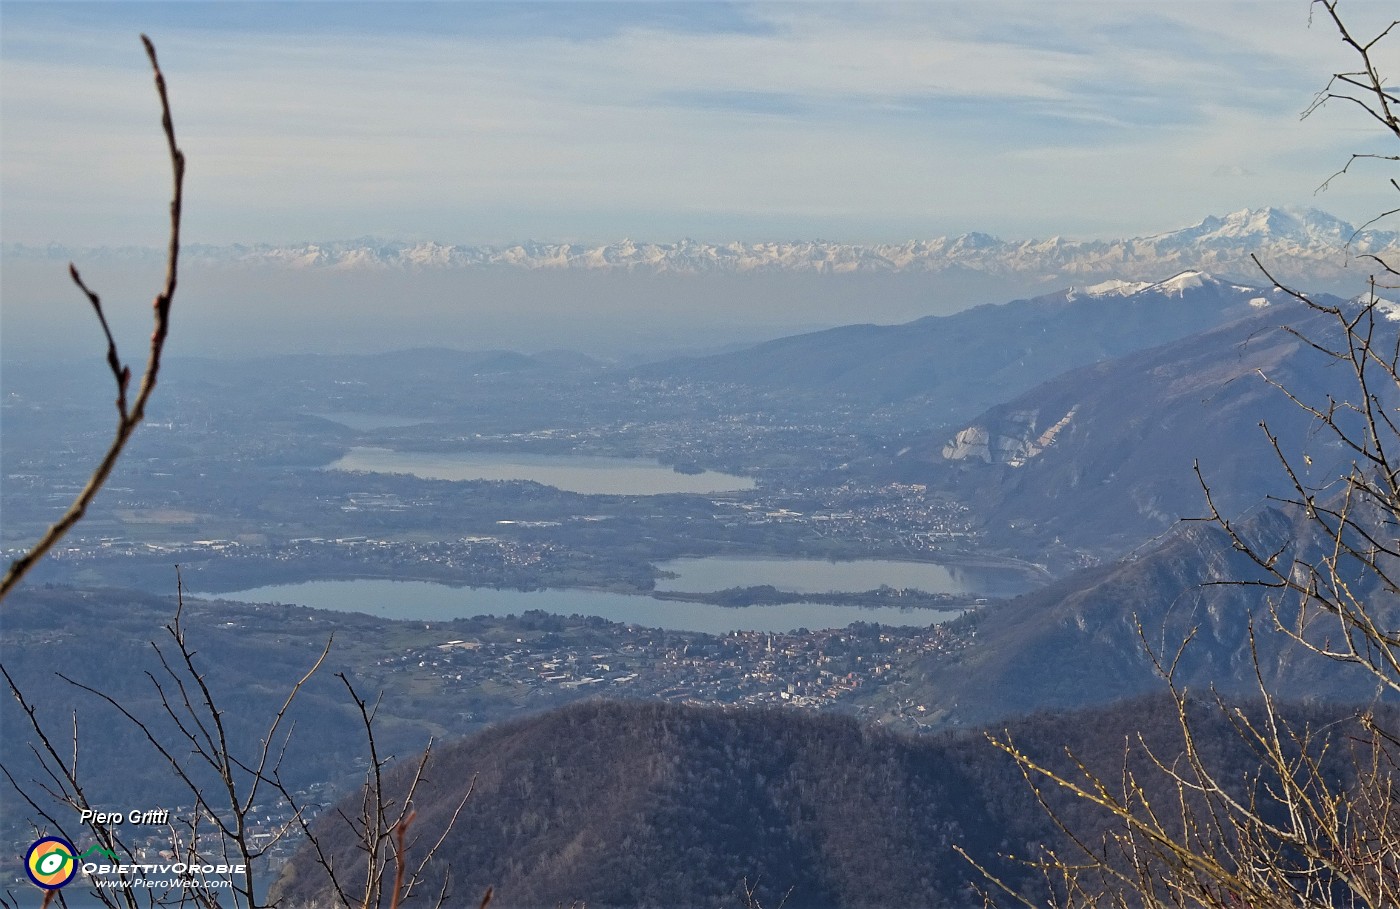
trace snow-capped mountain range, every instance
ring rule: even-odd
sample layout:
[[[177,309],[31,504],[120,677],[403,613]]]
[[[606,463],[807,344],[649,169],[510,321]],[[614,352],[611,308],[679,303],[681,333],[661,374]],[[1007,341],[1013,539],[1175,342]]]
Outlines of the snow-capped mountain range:
[[[275,264],[307,268],[360,269],[412,269],[509,267],[533,270],[577,269],[680,274],[803,272],[818,274],[969,271],[998,276],[1079,283],[1106,278],[1159,280],[1162,275],[1190,269],[1258,278],[1255,255],[1281,279],[1305,276],[1314,279],[1365,273],[1369,254],[1400,258],[1400,232],[1357,229],[1322,211],[1268,208],[1239,211],[1167,233],[1117,240],[1003,240],[980,232],[893,244],[857,245],[823,241],[709,243],[688,239],[669,244],[625,240],[601,246],[529,242],[506,246],[475,246],[362,239],[285,245],[186,246],[186,263]],[[158,257],[162,251],[133,248],[75,249],[5,244],[5,257],[102,260]]]

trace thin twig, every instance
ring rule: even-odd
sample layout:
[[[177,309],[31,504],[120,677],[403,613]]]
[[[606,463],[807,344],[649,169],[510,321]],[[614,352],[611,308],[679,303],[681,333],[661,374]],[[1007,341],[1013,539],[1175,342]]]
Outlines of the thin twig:
[[[113,439],[82,489],[59,520],[52,525],[29,551],[11,563],[0,585],[0,600],[4,599],[20,581],[84,516],[87,509],[107,480],[134,432],[144,419],[146,405],[156,385],[169,326],[171,308],[177,284],[185,158],[177,144],[165,81],[153,44],[146,35],[140,37],[151,64],[162,113],[162,128],[165,135],[172,169],[172,190],[169,233],[164,283],[153,302],[153,328],[147,360],[138,391],[128,407],[127,392],[132,373],[130,367],[122,362],[99,297],[84,284],[75,266],[70,263],[70,276],[94,309],[107,341],[107,362],[116,383],[118,420]]]

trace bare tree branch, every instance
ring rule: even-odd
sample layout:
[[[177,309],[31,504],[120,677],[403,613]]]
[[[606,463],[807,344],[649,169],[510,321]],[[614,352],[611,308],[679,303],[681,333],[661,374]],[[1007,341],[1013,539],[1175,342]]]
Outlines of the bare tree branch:
[[[84,284],[75,266],[70,264],[70,276],[94,309],[107,343],[106,359],[117,389],[116,404],[118,419],[114,437],[84,486],[65,512],[30,550],[11,563],[0,585],[0,600],[4,599],[34,565],[83,518],[89,506],[107,480],[134,432],[144,419],[146,405],[156,385],[169,328],[171,308],[177,284],[185,158],[177,144],[164,75],[160,67],[154,46],[147,36],[141,38],[152,68],[162,113],[162,127],[166,140],[172,169],[173,185],[164,284],[153,300],[153,326],[146,363],[136,395],[128,405],[128,390],[132,373],[130,367],[122,362],[99,297]]]
[[[1400,805],[1395,780],[1400,761],[1400,737],[1368,712],[1317,727],[1287,719],[1270,693],[1252,622],[1248,639],[1260,704],[1246,711],[1214,697],[1214,706],[1258,765],[1257,772],[1228,776],[1218,765],[1218,754],[1198,740],[1199,723],[1175,674],[1181,651],[1168,663],[1142,643],[1176,703],[1179,749],[1155,753],[1140,736],[1126,753],[1121,779],[1111,782],[1070,755],[1068,772],[1022,750],[1005,735],[993,742],[1015,761],[1068,846],[1063,854],[1047,848],[1022,862],[1045,886],[1034,898],[979,866],[987,882],[981,890],[989,905],[1001,898],[1023,906],[1206,909],[1393,909],[1400,904]],[[1382,692],[1400,693],[1400,334],[1376,294],[1377,282],[1353,302],[1332,304],[1279,283],[1256,258],[1261,272],[1305,309],[1302,323],[1285,329],[1304,345],[1303,351],[1345,376],[1344,386],[1318,396],[1266,375],[1262,377],[1311,419],[1324,447],[1340,456],[1340,467],[1317,480],[1309,454],[1295,454],[1265,422],[1260,424],[1286,492],[1271,499],[1288,511],[1292,528],[1278,540],[1263,542],[1242,522],[1223,512],[1199,466],[1195,468],[1206,504],[1206,517],[1260,573],[1212,583],[1258,588],[1275,632],[1302,650],[1364,671]],[[1400,140],[1400,99],[1377,66],[1379,43],[1400,30],[1393,21],[1365,42],[1355,38],[1339,14],[1337,0],[1315,0],[1359,63],[1354,72],[1335,73],[1303,116],[1334,100],[1358,107],[1391,138]],[[1041,791],[1061,789],[1104,812],[1113,824],[1100,841],[1087,838],[1066,821]],[[1400,154],[1354,154],[1332,180],[1361,160],[1398,161]],[[1400,271],[1377,256],[1369,256],[1390,276]],[[1165,790],[1174,795],[1164,801],[1147,796]]]

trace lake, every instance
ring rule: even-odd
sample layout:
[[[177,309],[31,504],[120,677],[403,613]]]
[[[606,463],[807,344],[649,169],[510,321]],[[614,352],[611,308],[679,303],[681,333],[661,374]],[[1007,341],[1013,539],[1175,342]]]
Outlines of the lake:
[[[796,593],[863,592],[886,586],[898,589],[911,588],[930,593],[1008,597],[1021,594],[1045,583],[1028,572],[1009,568],[878,559],[830,560],[756,557],[707,557],[677,559],[656,564],[659,569],[678,577],[657,580],[657,590],[705,593],[740,587],[770,585],[780,590]]]
[[[904,609],[893,607],[868,608],[809,603],[796,603],[732,608],[696,603],[657,600],[650,597],[589,590],[557,589],[527,592],[484,588],[462,588],[425,581],[360,580],[315,581],[262,587],[204,597],[255,602],[279,602],[332,610],[365,613],[386,618],[426,621],[483,615],[517,615],[533,609],[560,615],[593,615],[617,622],[669,629],[721,634],[736,630],[772,632],[843,627],[857,621],[899,626],[929,626],[959,616],[958,610]]]
[[[406,474],[426,479],[453,480],[527,480],[581,494],[648,495],[684,493],[705,495],[749,490],[755,487],[754,479],[711,471],[694,474],[680,473],[654,460],[570,455],[555,456],[506,453],[463,452],[451,453],[427,452],[406,452],[374,447],[355,447],[326,469]]]
[[[348,412],[317,412],[310,415],[334,422],[353,430],[362,431],[411,427],[435,422],[432,418],[422,417],[416,418],[412,417],[392,416],[374,413]]]

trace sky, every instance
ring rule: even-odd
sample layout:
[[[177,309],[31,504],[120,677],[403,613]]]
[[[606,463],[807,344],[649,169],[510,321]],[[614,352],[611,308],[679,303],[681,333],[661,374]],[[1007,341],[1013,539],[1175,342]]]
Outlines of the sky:
[[[1248,2],[706,3],[28,3],[0,2],[0,239],[8,243],[161,246],[169,178],[150,75],[137,34],[153,38],[167,76],[180,142],[189,158],[186,239],[204,243],[285,243],[370,236],[450,242],[816,239],[878,243],[980,230],[1006,238],[1132,236],[1166,231],[1239,208],[1267,205],[1318,207],[1359,224],[1382,208],[1380,173],[1364,170],[1315,191],[1355,151],[1373,150],[1380,139],[1357,111],[1335,106],[1303,121],[1298,116],[1333,71],[1354,64],[1328,21],[1311,22],[1308,0]],[[1360,34],[1374,31],[1394,6],[1357,0],[1342,7]],[[1400,40],[1380,62],[1400,65]]]

